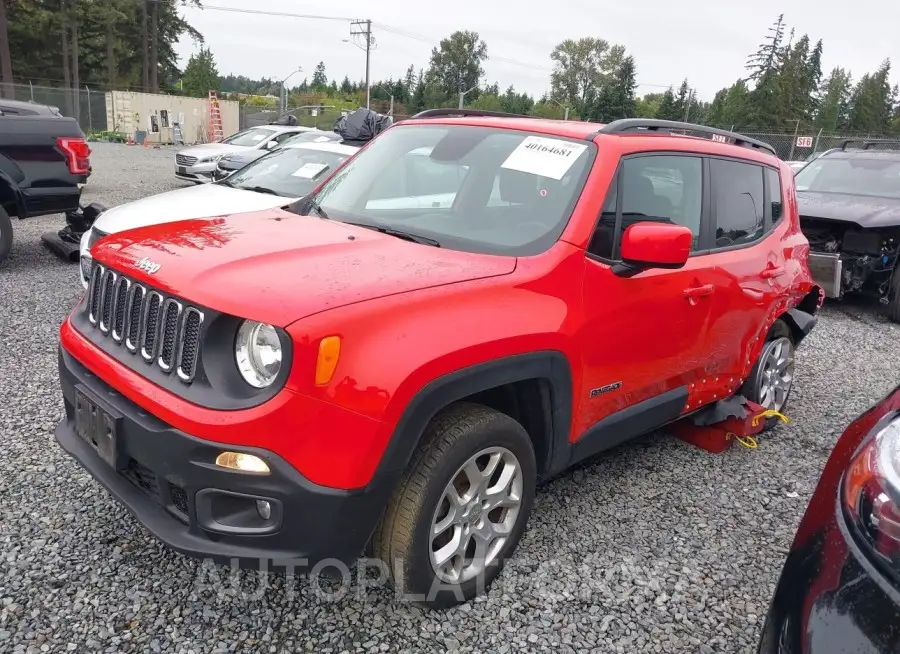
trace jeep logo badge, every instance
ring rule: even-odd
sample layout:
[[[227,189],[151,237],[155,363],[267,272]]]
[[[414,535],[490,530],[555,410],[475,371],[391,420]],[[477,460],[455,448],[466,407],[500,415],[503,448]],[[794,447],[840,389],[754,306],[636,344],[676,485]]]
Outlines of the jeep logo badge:
[[[154,262],[148,258],[145,257],[135,263],[135,267],[139,269],[143,270],[149,274],[153,274],[157,272],[160,268],[160,264]]]

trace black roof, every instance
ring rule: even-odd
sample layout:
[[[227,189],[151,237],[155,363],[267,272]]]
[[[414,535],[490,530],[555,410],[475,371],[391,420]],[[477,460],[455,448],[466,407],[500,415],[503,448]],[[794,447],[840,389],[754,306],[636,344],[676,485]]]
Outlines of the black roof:
[[[856,150],[850,149],[846,150],[834,149],[827,151],[819,156],[834,159],[879,159],[891,161],[900,161],[900,148],[896,149],[876,149]]]
[[[0,99],[0,115],[25,116],[33,116],[37,115],[46,116],[59,116],[60,113],[58,108],[42,104],[4,99]]]

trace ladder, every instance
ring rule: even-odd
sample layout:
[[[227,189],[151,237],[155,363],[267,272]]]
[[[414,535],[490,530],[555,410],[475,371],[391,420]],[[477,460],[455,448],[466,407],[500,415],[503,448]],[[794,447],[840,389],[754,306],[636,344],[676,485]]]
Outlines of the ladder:
[[[221,141],[224,137],[224,133],[221,113],[219,101],[216,91],[210,90],[209,93],[208,106],[209,142]]]

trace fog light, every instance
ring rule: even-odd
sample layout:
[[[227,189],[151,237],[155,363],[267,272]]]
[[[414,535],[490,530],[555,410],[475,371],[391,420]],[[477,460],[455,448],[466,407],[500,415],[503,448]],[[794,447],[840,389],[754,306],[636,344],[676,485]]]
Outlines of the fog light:
[[[215,462],[218,466],[238,471],[245,472],[268,474],[271,471],[265,461],[259,457],[249,454],[234,452],[222,452],[217,457]]]
[[[257,500],[256,503],[257,510],[259,514],[264,520],[268,520],[271,518],[272,510],[271,504],[267,501],[261,500]]]

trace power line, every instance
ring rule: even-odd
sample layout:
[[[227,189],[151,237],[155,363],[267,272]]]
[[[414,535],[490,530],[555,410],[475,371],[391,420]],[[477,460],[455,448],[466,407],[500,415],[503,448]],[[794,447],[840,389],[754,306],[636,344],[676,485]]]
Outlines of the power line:
[[[334,21],[349,22],[359,21],[359,19],[347,17],[263,10],[221,6],[217,5],[204,4],[200,6],[192,5],[184,5],[185,8],[204,10],[208,9],[218,11],[269,16]],[[384,23],[371,21],[371,25],[388,32],[427,44],[433,47],[439,46],[434,39],[423,34],[400,28]],[[546,73],[551,73],[553,68],[502,56],[488,56],[489,60],[530,69]],[[662,88],[669,88],[672,84],[654,84],[637,82],[637,86],[641,87]]]
[[[347,22],[354,20],[354,18],[313,14],[301,14],[289,12],[282,12],[267,10],[260,10],[204,4],[199,6],[193,5],[183,5],[183,8],[206,10],[224,11],[228,12],[259,15],[323,20]]]

